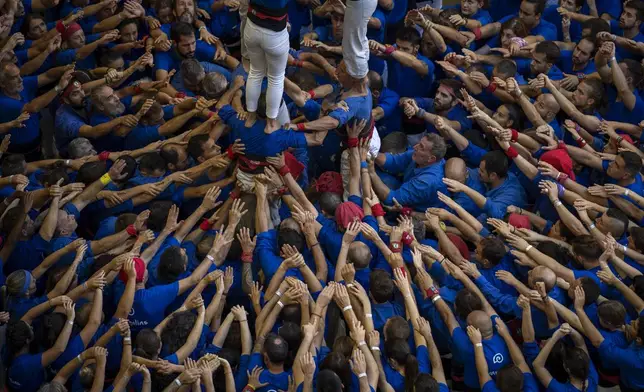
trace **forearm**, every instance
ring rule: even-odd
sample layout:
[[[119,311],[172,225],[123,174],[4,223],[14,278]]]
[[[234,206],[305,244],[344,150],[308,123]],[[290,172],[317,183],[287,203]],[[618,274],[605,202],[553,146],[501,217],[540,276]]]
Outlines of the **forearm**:
[[[98,255],[107,251],[110,249],[114,248],[120,244],[124,243],[130,236],[126,230],[123,231],[96,241],[91,241],[90,244],[93,254]]]
[[[187,123],[191,119],[198,113],[192,110],[176,117],[165,123],[159,127],[159,135],[165,136],[173,134]]]
[[[92,33],[94,34],[108,31],[117,28],[120,23],[125,19],[122,13],[117,13],[105,19],[93,26]]]

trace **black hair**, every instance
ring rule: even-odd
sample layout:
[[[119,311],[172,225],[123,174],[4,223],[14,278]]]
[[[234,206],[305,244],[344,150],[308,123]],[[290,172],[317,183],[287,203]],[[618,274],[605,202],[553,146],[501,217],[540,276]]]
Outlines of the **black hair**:
[[[594,100],[592,108],[596,109],[605,106],[607,102],[605,102],[606,100],[605,88],[602,81],[598,79],[588,78],[590,79],[584,79],[583,83],[586,85],[591,87],[592,91],[589,98]]]
[[[194,31],[193,27],[189,24],[184,22],[175,22],[171,28],[171,39],[176,42],[179,42],[181,36],[194,36]]]
[[[480,298],[473,292],[469,290],[464,288],[459,291],[456,296],[454,302],[454,312],[457,317],[462,320],[466,320],[469,314],[474,311],[479,310],[483,310],[483,304]]]
[[[600,320],[609,325],[615,328],[620,328],[625,324],[627,315],[626,310],[624,306],[621,302],[613,300],[608,300],[601,303],[597,306],[597,313]]]
[[[300,325],[290,321],[282,324],[278,331],[278,335],[284,339],[289,347],[289,351],[287,359],[285,361],[285,367],[289,368],[292,367],[296,352],[295,351],[299,346],[302,338]]]
[[[585,302],[584,306],[587,306],[591,304],[596,302],[599,297],[601,293],[599,284],[593,279],[589,277],[583,277],[578,279],[579,283],[583,289],[585,293]]]
[[[319,201],[320,209],[329,215],[334,216],[337,208],[343,201],[341,195],[331,192],[324,192],[320,194]]]
[[[508,103],[502,105],[508,110],[508,114],[509,118],[512,122],[512,128],[517,129],[523,129],[524,116],[524,112],[522,110],[518,105],[514,104],[506,104]]]
[[[22,226],[23,210],[19,205],[10,209],[6,212],[2,218],[2,230],[5,234],[9,234],[14,227],[20,223]]]
[[[558,244],[552,241],[545,241],[539,243],[536,247],[540,252],[550,257],[556,261],[563,266],[567,266],[569,261],[569,254],[567,250]]]
[[[519,367],[512,363],[506,365],[498,370],[496,377],[496,385],[500,392],[507,392],[522,391],[524,384],[524,378],[523,371]]]
[[[451,89],[454,93],[456,97],[457,98],[462,100],[464,98],[463,97],[460,90],[464,88],[464,84],[460,81],[455,79],[443,79],[439,80],[439,85],[443,85]]]
[[[165,172],[166,168],[166,161],[164,160],[159,152],[150,152],[145,154],[140,158],[139,163],[139,170],[144,171],[151,172],[160,170]]]
[[[181,250],[182,248],[178,246],[170,246],[164,250],[164,251],[161,255],[157,271],[157,277],[162,284],[167,284],[175,282],[186,270],[187,267]]]
[[[186,148],[188,153],[195,161],[204,154],[204,150],[202,145],[207,142],[209,138],[209,134],[198,135],[192,136],[189,140]]]
[[[589,235],[583,235],[575,237],[571,242],[573,253],[583,257],[590,260],[596,260],[600,257],[603,252],[603,250],[597,240],[593,236]]]
[[[8,324],[6,332],[6,341],[8,358],[10,362],[16,354],[25,348],[34,338],[34,334],[32,329],[28,323],[19,319],[11,319]]]
[[[644,299],[644,275],[639,275],[632,278],[632,285],[635,292],[640,298]]]
[[[118,27],[116,28],[120,31],[126,26],[130,24],[134,24],[138,27],[137,28],[139,27],[139,23],[137,19],[128,18],[119,23]]]
[[[570,376],[574,377],[584,382],[587,380],[590,372],[590,358],[587,353],[583,349],[576,347],[567,347],[563,360],[563,364]],[[585,391],[585,388],[581,389]]]
[[[405,375],[405,392],[414,392],[414,384],[419,371],[418,366],[418,362],[415,356],[411,354],[410,348],[408,343],[406,340],[396,339],[385,341],[385,351],[387,358],[395,360],[399,365],[404,367]]]
[[[163,343],[164,352],[170,353],[174,353],[180,349],[185,343],[197,320],[197,315],[189,311],[175,312],[161,333],[161,339]]]
[[[56,312],[43,316],[41,327],[38,330],[39,334],[39,338],[38,340],[46,350],[54,346],[57,339],[64,327],[67,321],[66,314]]]
[[[303,234],[293,229],[287,228],[278,228],[278,245],[279,249],[282,249],[283,245],[287,244],[292,246],[296,248],[300,253],[304,250],[306,242]]]
[[[508,59],[504,59],[494,66],[494,70],[499,74],[504,76],[503,79],[510,77],[514,77],[516,74],[518,69],[517,64],[513,61]]]
[[[610,28],[606,22],[606,21],[600,18],[592,18],[585,21],[581,23],[582,30],[588,29],[590,30],[589,35],[585,37],[595,41],[595,45],[599,44],[597,36],[600,32],[609,32]]]
[[[406,151],[408,145],[408,141],[407,136],[404,132],[393,132],[383,138],[381,143],[380,152],[396,154],[397,153],[402,153]]]
[[[165,144],[159,151],[160,154],[163,159],[169,164],[177,165],[179,157],[178,154],[175,149],[170,148],[170,145]]]
[[[546,61],[549,63],[556,63],[559,59],[561,54],[558,46],[552,41],[540,41],[535,48],[535,53],[546,54]]]
[[[166,224],[166,222],[170,209],[173,204],[171,201],[156,201],[150,204],[150,214],[147,221],[147,228],[155,232],[159,232],[162,231]]]
[[[533,4],[535,7],[535,14],[540,15],[542,14],[545,8],[545,1],[543,0],[522,0],[528,3]]]
[[[25,156],[21,154],[11,154],[6,156],[2,162],[1,168],[2,170],[2,175],[6,177],[11,175],[24,174],[26,173],[25,162],[26,164]]]
[[[126,229],[130,224],[134,224],[136,220],[137,216],[136,214],[132,213],[123,213],[118,216],[114,224],[114,229],[116,234],[117,233]]]
[[[639,0],[631,0],[625,4],[624,8],[631,8],[636,10],[636,14],[637,20],[641,22],[644,21],[644,2],[643,2]]]
[[[265,353],[270,361],[275,364],[280,364],[285,362],[287,358],[288,354],[289,348],[288,344],[285,339],[273,333],[270,333],[266,336],[263,348]]]
[[[420,373],[416,378],[414,385],[414,392],[440,392],[440,386],[437,380],[431,375],[427,373]]]
[[[88,185],[94,182],[99,179],[102,175],[106,173],[106,167],[105,162],[99,161],[94,162],[88,162],[83,164],[79,169],[76,177],[76,181]]]
[[[385,340],[399,339],[402,340],[407,341],[410,335],[410,330],[408,322],[403,317],[395,315],[389,318],[386,324],[386,329],[383,329],[383,332]]]
[[[394,284],[389,273],[382,269],[374,269],[370,275],[370,292],[376,303],[384,303],[392,299],[394,292]]]
[[[480,243],[482,247],[482,255],[487,261],[493,265],[497,265],[505,256],[507,252],[506,248],[502,240],[495,236],[489,236],[491,237],[486,237],[481,240]]]
[[[624,169],[632,176],[635,177],[639,173],[642,168],[642,162],[638,155],[631,151],[625,151],[618,154],[624,161],[625,163]]]
[[[500,178],[506,178],[508,174],[509,167],[507,158],[503,152],[498,150],[496,151],[491,151],[485,154],[482,159],[482,162],[485,162],[485,169],[488,174],[495,173]]]
[[[324,369],[317,373],[316,386],[316,392],[337,392],[342,390],[343,383],[339,376],[333,371],[328,369]]]
[[[420,33],[416,29],[412,27],[403,27],[396,32],[396,39],[401,41],[408,42],[412,44],[412,46],[416,46],[420,45],[421,39]]]
[[[48,187],[55,184],[61,179],[63,179],[62,185],[65,185],[69,183],[69,177],[66,170],[62,165],[56,164],[50,168],[40,177],[40,181],[43,186]]]

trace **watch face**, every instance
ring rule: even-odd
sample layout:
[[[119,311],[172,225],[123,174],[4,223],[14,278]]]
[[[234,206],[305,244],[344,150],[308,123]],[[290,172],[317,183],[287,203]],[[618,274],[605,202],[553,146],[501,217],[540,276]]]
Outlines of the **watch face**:
[[[401,246],[397,243],[393,243],[392,246],[394,249],[397,249]]]

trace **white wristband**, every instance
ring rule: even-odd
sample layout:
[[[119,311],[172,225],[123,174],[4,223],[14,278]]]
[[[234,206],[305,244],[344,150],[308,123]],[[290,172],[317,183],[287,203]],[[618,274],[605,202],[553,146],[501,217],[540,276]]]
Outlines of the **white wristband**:
[[[359,379],[365,377],[367,377],[367,374],[363,372],[364,373],[361,373],[357,376]]]
[[[623,251],[624,254],[627,250],[628,248],[626,245],[622,245]]]
[[[475,346],[478,347],[482,347],[483,346],[482,343],[476,343]]]
[[[68,166],[69,166],[70,162],[70,159],[66,159],[65,161],[65,165]]]
[[[366,343],[365,341],[364,341],[362,341],[358,343],[358,347],[360,347],[367,344]]]
[[[434,303],[439,300],[443,298],[439,295],[437,295],[432,298],[432,303]]]
[[[596,225],[593,223],[592,223],[587,227],[591,230],[596,228]]]
[[[130,337],[126,337],[122,340],[127,343],[131,343],[131,339]]]
[[[350,305],[348,305],[343,308],[343,312],[348,311],[346,310],[351,310],[352,308],[352,306]]]
[[[78,363],[81,363],[82,365],[83,361],[80,354],[75,358],[80,362]]]
[[[70,320],[69,322],[68,320],[68,324],[73,326],[74,324],[74,322]]]
[[[174,381],[175,384],[176,382],[177,386],[181,386],[182,384],[180,380],[178,379],[180,378],[176,378]]]
[[[282,295],[282,294],[278,289],[275,294],[276,295],[279,297],[283,296]]]
[[[379,347],[377,346],[372,346],[371,349],[373,351],[381,351]]]
[[[628,196],[630,194],[630,190],[628,189],[626,189],[624,195],[624,196]]]
[[[279,304],[280,308],[284,308],[284,304],[280,301],[278,301],[277,304],[278,306]]]
[[[206,257],[208,260],[214,263],[215,261],[214,257],[209,254]]]
[[[355,285],[352,283],[350,283],[345,286],[348,288],[352,287]]]
[[[365,316],[367,318],[373,318],[373,317],[372,313],[366,313]]]
[[[534,247],[531,245],[529,245],[525,248],[524,253],[526,253],[531,249]]]

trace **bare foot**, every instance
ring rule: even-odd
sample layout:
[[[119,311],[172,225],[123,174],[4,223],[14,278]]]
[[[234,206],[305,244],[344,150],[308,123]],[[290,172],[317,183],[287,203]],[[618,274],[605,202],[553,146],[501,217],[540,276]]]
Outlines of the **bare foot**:
[[[252,127],[253,126],[255,122],[257,117],[256,112],[247,112],[247,115],[245,123],[245,127],[248,128]]]
[[[267,118],[267,122],[264,133],[269,134],[270,134],[281,128],[281,126],[278,121],[279,120],[275,119]]]

